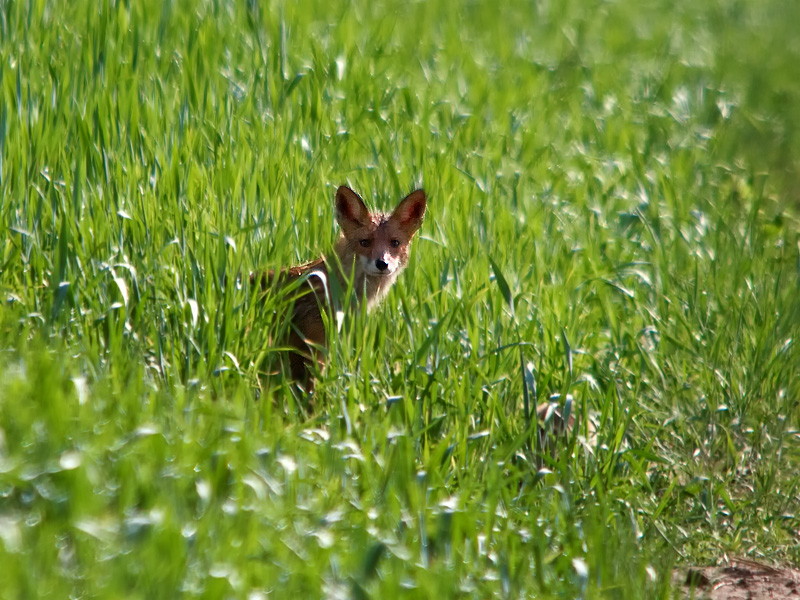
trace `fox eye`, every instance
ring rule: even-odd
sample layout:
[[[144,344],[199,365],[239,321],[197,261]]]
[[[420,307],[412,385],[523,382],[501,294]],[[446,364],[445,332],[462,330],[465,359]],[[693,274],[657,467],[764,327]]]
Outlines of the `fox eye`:
[[[397,248],[395,247],[399,247],[400,243],[401,242],[397,239],[393,239],[390,241],[391,247]]]
[[[366,247],[365,248],[370,246],[370,240],[365,238],[366,239],[361,239],[360,242],[359,242],[362,247]]]

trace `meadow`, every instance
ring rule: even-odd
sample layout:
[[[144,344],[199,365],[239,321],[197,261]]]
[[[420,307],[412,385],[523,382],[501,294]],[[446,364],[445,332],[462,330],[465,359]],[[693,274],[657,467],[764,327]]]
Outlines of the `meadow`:
[[[800,563],[800,76],[800,3],[784,0],[621,0],[296,2],[0,0],[0,595],[4,598],[620,598],[681,598],[686,591],[671,580],[674,567],[717,564],[735,556],[777,565]],[[280,297],[263,298],[235,282],[237,274],[309,261],[331,248],[337,234],[332,205],[335,189],[346,182],[375,207],[390,209],[411,189],[425,187],[430,206],[408,268],[376,312],[351,311],[332,337],[328,361],[310,406],[279,376],[262,376],[274,359]],[[548,399],[578,417],[578,426],[542,451],[533,408]]]

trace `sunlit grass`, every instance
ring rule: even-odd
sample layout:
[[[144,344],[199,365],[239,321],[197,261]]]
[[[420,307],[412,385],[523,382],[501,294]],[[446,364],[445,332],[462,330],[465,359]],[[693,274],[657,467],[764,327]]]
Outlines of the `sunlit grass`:
[[[670,571],[677,563],[711,563],[730,555],[797,563],[800,411],[797,181],[800,170],[800,86],[795,28],[800,8],[791,2],[620,2],[503,3],[172,3],[0,2],[0,557],[0,587],[6,597],[394,597],[671,597]],[[425,186],[430,208],[408,268],[382,307],[369,316],[354,311],[334,339],[311,408],[296,398],[283,378],[260,376],[274,366],[281,297],[261,298],[236,282],[237,274],[314,259],[334,242],[333,194],[347,182],[377,208],[390,208],[412,188]],[[549,398],[569,407],[582,424],[550,454],[540,452],[530,411]]]

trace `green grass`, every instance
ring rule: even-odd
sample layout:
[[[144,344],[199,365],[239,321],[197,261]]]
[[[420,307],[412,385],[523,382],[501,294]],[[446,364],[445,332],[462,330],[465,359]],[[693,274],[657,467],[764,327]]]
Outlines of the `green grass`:
[[[800,47],[796,33],[800,4],[786,0],[479,2],[175,2],[29,2],[0,1],[0,590],[3,597],[246,598],[670,598],[672,566],[740,557],[797,564],[800,523],[800,323],[798,187],[800,180]],[[313,259],[334,243],[333,193],[345,181],[383,209],[420,184],[429,192],[429,213],[407,269],[383,306],[372,315],[351,314],[334,343],[311,410],[296,401],[284,380],[258,378],[258,366],[269,363],[277,297],[265,302],[229,283],[237,273]],[[598,425],[597,439],[585,443],[585,427],[557,445],[556,458],[539,456],[526,407],[556,395]]]

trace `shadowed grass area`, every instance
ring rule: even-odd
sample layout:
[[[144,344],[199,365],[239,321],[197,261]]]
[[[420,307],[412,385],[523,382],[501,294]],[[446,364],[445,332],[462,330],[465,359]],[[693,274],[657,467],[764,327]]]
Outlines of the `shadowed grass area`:
[[[679,563],[714,563],[728,556],[798,563],[800,461],[799,282],[800,62],[800,4],[779,0],[408,3],[60,2],[0,2],[0,562],[0,587],[9,598],[87,596],[139,598],[210,597],[491,597],[672,598],[670,570]],[[333,339],[312,409],[297,400],[283,378],[260,376],[274,368],[283,297],[259,297],[235,282],[237,274],[317,258],[335,239],[332,196],[346,182],[376,207],[389,208],[417,185],[429,193],[429,212],[407,269],[383,305],[368,317],[353,310]],[[548,398],[579,417],[579,427],[542,454],[531,411]]]

